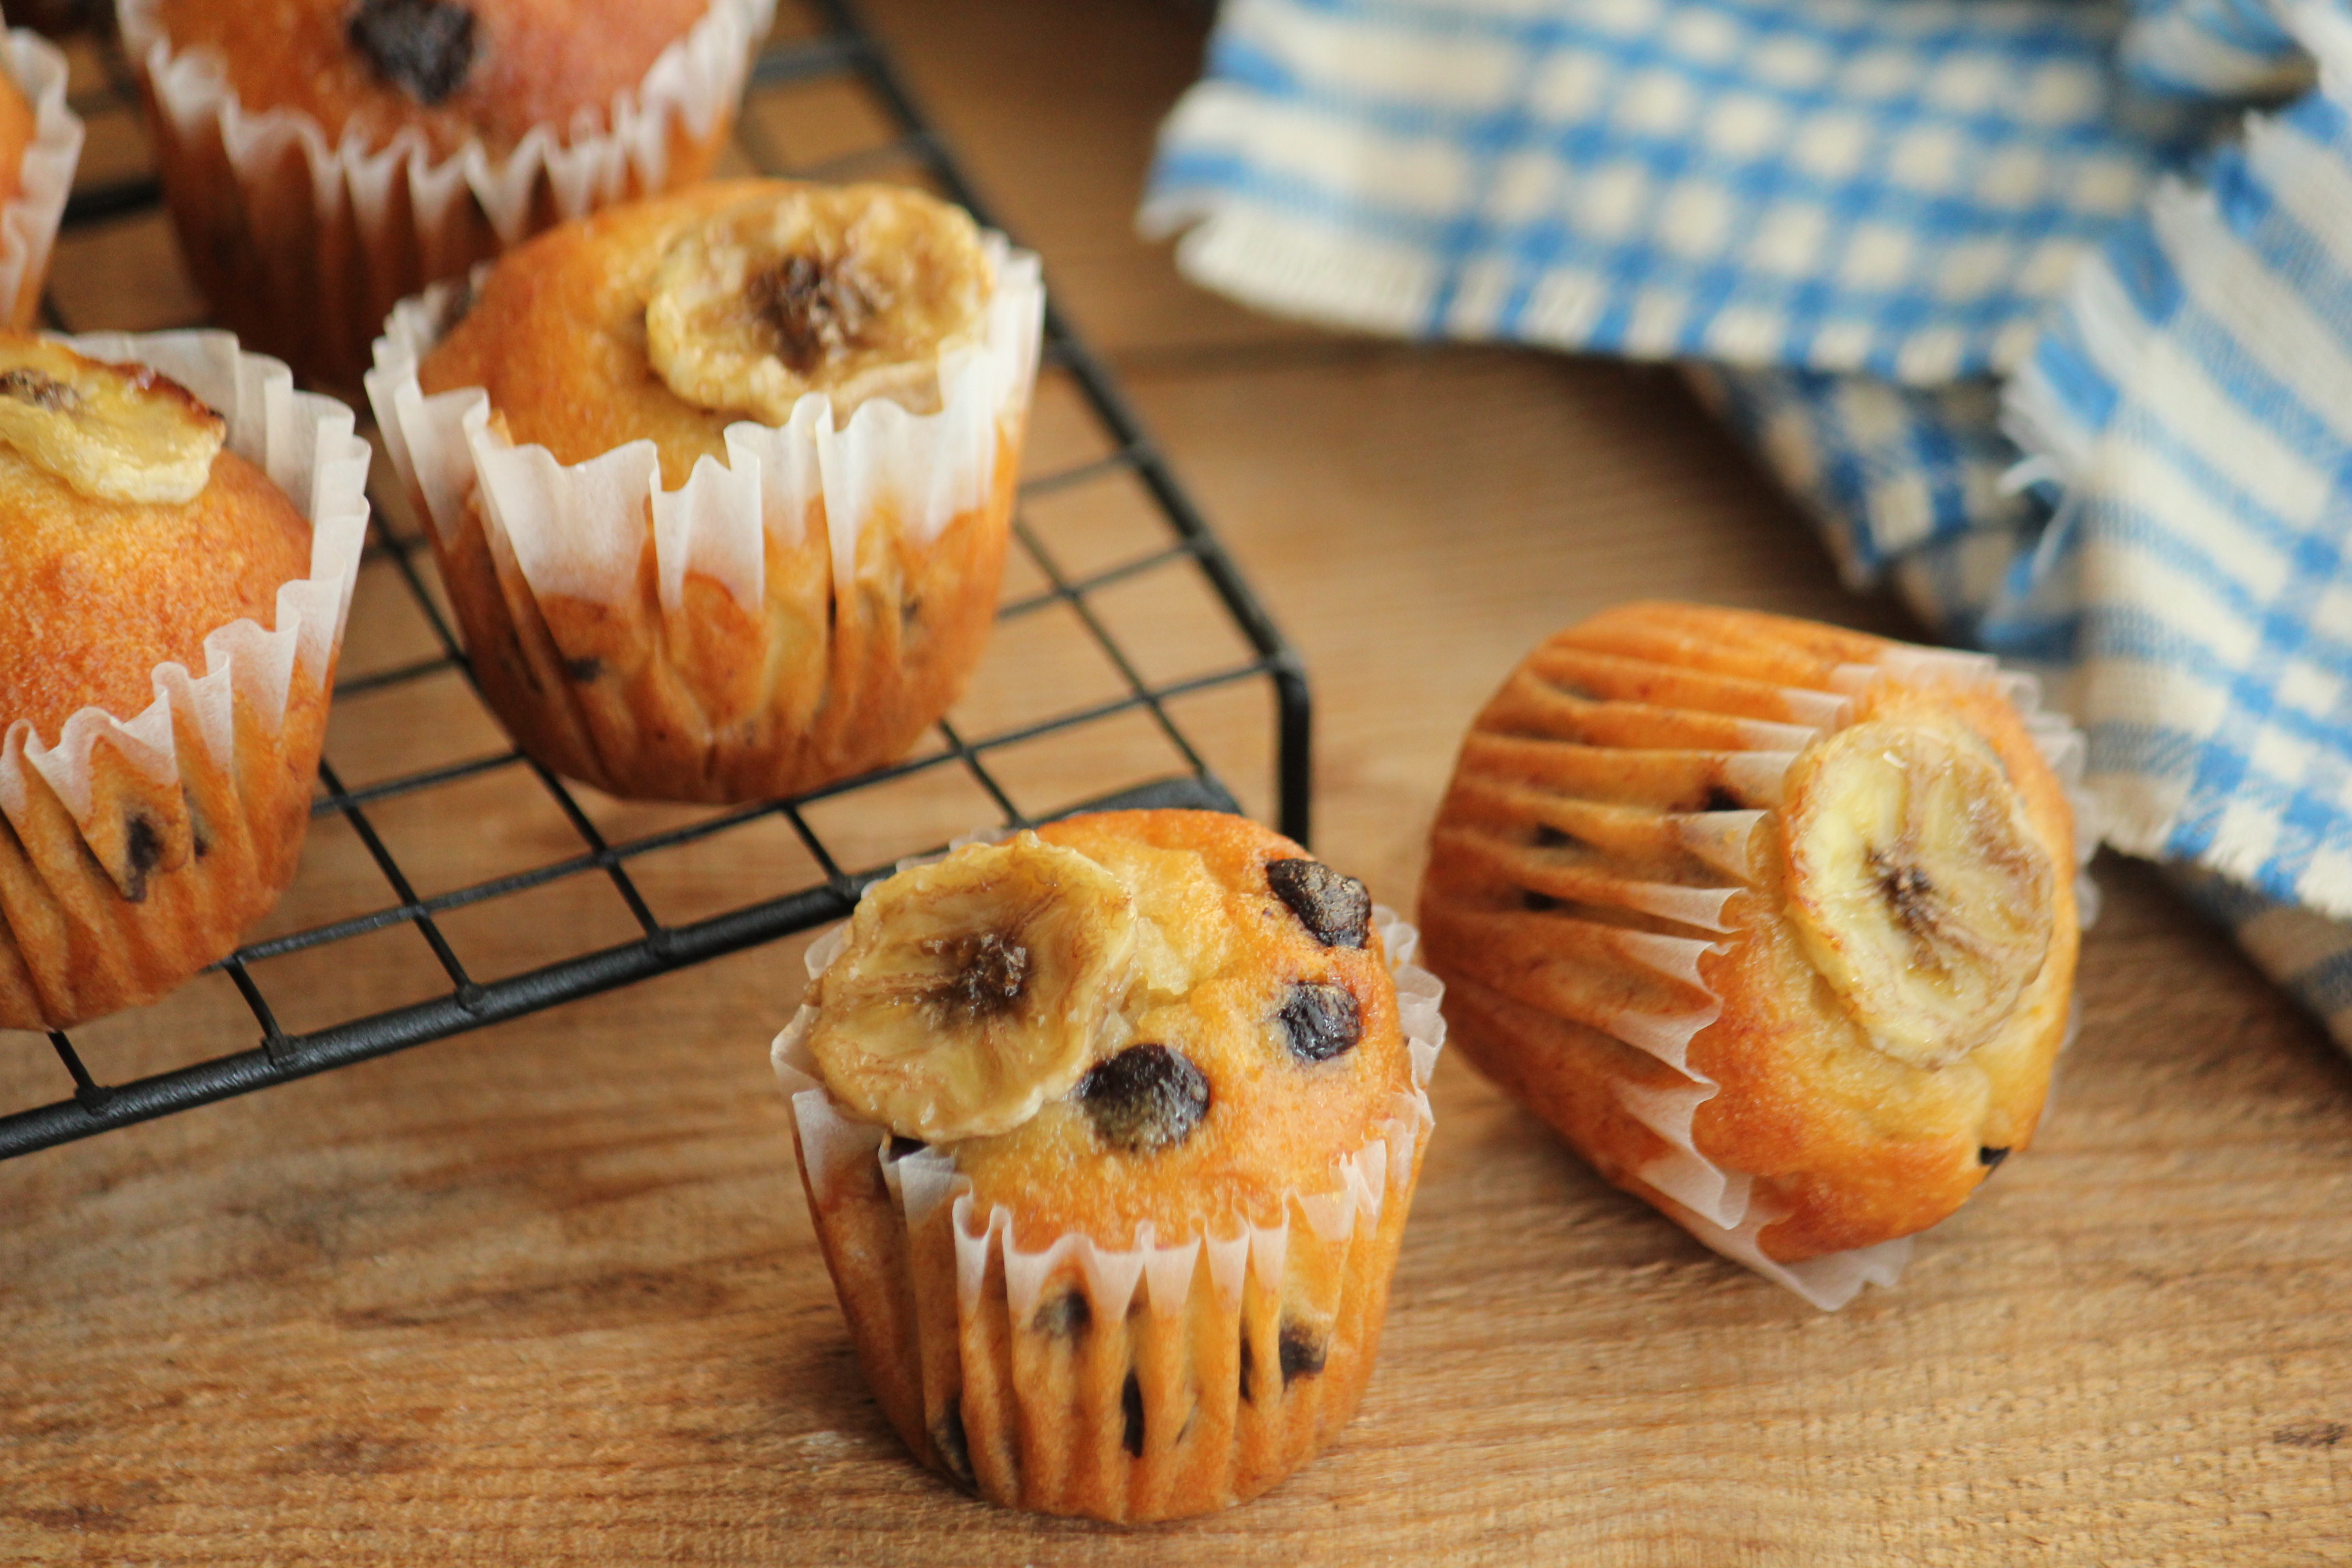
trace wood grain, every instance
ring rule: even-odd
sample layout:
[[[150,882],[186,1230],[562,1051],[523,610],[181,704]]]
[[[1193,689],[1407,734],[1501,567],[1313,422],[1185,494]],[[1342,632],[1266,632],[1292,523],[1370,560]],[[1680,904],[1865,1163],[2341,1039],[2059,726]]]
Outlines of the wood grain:
[[[1243,1510],[1123,1539],[971,1503],[908,1463],[862,1391],[802,1205],[763,1047],[798,993],[796,942],[533,1018],[0,1166],[0,1562],[179,1564],[965,1563],[1696,1564],[2315,1563],[2352,1558],[2352,1068],[2141,867],[2102,862],[2108,910],[2084,949],[2083,1026],[2042,1140],[1920,1247],[1905,1282],[1828,1317],[1722,1261],[1592,1176],[1546,1131],[1454,1061],[1438,1071],[1438,1130],[1397,1281],[1381,1366],[1360,1418],[1319,1462]],[[1313,666],[1319,702],[1320,850],[1409,904],[1429,817],[1465,719],[1528,643],[1593,606],[1631,595],[1684,595],[1906,629],[1885,604],[1847,598],[1796,516],[1663,374],[1499,351],[1415,349],[1337,339],[1253,317],[1188,289],[1127,225],[1157,117],[1197,65],[1201,21],[1189,5],[889,0],[877,13],[908,68],[1084,327],[1110,348],[1147,418]],[[386,822],[429,879],[562,852],[540,806],[495,779],[453,811]],[[431,745],[459,754],[497,743],[454,681],[339,712],[331,753],[356,776]],[[244,1026],[225,982],[205,981],[166,1006],[92,1031],[105,1073],[151,1070]],[[651,879],[677,910],[719,907],[750,886],[805,874],[785,841],[676,857]],[[326,1014],[436,982],[398,931],[293,976]],[[1003,645],[972,702],[974,722],[1014,720],[1074,656],[1043,633]],[[835,826],[875,850],[987,815],[945,789],[847,812]],[[525,920],[459,933],[486,966],[531,962],[541,929],[612,918],[576,879]],[[321,835],[285,923],[382,899],[356,847]],[[1264,805],[1265,712],[1243,700],[1197,715],[1231,773]],[[354,619],[354,659],[393,662],[420,646],[388,584],[370,584]],[[1036,759],[1024,785],[1046,795],[1140,763],[1115,738],[1090,753]],[[1108,504],[1050,521],[1064,548],[1115,557],[1135,519]],[[1203,658],[1175,599],[1138,603],[1157,658]],[[37,1038],[4,1036],[0,1089],[55,1069]],[[664,808],[595,804],[620,831],[661,821]]]

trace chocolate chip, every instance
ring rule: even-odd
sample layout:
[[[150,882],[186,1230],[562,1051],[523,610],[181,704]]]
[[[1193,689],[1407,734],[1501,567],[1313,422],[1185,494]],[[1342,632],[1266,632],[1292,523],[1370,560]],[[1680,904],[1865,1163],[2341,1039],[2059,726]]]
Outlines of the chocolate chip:
[[[470,8],[446,0],[362,0],[351,14],[346,29],[347,41],[379,74],[426,106],[438,105],[463,85],[477,55],[476,19]]]
[[[1032,962],[1028,948],[992,931],[971,935],[925,941],[924,951],[946,959],[950,976],[931,993],[937,1006],[970,1022],[1000,1016],[1013,1010],[1021,1000]]]
[[[565,673],[572,682],[580,684],[591,683],[601,678],[604,672],[604,666],[601,658],[592,656],[566,660],[564,666]]]
[[[874,302],[851,275],[815,258],[795,255],[750,281],[753,308],[776,331],[780,356],[795,374],[805,375],[856,344],[876,312]]]
[[[1281,1327],[1279,1336],[1279,1360],[1285,1388],[1298,1377],[1318,1374],[1324,1368],[1328,1354],[1328,1341],[1313,1330],[1294,1321],[1286,1321]]]
[[[1041,1305],[1032,1319],[1031,1327],[1035,1332],[1057,1339],[1075,1340],[1087,1332],[1092,1326],[1092,1308],[1083,1293],[1076,1289],[1069,1289]]]
[[[1139,1459],[1143,1457],[1145,1436],[1145,1409],[1138,1374],[1130,1370],[1122,1389],[1121,1399],[1124,1420],[1123,1444],[1129,1455]]]
[[[1360,949],[1368,945],[1370,900],[1363,883],[1316,860],[1295,858],[1270,861],[1266,868],[1267,881],[1275,893],[1324,946]]]
[[[1979,1155],[1980,1163],[1989,1169],[1998,1167],[2008,1156],[2011,1151],[2008,1147],[1983,1146],[1979,1148]]]
[[[970,1459],[967,1437],[959,1397],[948,1405],[935,1424],[931,1435],[934,1447],[952,1476],[966,1486],[972,1485],[974,1477]]]
[[[1076,1093],[1103,1142],[1129,1154],[1148,1154],[1183,1142],[1204,1118],[1212,1099],[1208,1081],[1196,1066],[1160,1044],[1143,1044],[1128,1048],[1091,1069],[1079,1082]]]
[[[152,819],[142,815],[131,814],[125,818],[124,855],[127,873],[121,889],[126,900],[135,904],[144,901],[149,876],[161,863],[165,849],[162,832]]]
[[[0,373],[0,395],[46,410],[58,411],[72,408],[80,402],[79,395],[69,385],[36,370],[19,367]]]
[[[1348,1052],[1360,1042],[1362,1028],[1360,1003],[1353,993],[1342,985],[1302,982],[1292,986],[1277,1016],[1292,1052],[1303,1061],[1321,1063]]]

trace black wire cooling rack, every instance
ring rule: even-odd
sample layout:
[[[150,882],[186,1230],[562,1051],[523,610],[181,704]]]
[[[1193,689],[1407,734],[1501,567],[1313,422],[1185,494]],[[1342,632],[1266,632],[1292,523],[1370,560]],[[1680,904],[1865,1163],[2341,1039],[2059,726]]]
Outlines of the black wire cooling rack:
[[[243,1039],[247,1013],[260,1042],[110,1081],[67,1034],[48,1037],[63,1073],[67,1097],[0,1116],[2,1159],[457,1034],[690,965],[841,918],[898,858],[992,819],[1015,826],[1111,804],[1241,808],[1176,710],[1251,687],[1270,723],[1271,815],[1292,837],[1307,837],[1310,700],[1302,666],[1146,436],[1102,363],[1049,307],[1030,466],[1039,467],[1039,425],[1059,397],[1058,453],[1077,455],[1023,481],[1013,531],[1017,547],[981,688],[1000,661],[1010,672],[974,734],[963,704],[908,761],[803,796],[735,809],[636,808],[566,784],[516,752],[476,702],[423,541],[380,496],[302,872],[278,919],[191,989],[225,978],[238,1001],[142,1010],[141,1066]],[[760,171],[827,178],[912,177],[992,220],[875,38],[844,0],[827,0],[781,24],[753,68],[737,148]],[[60,257],[96,236],[160,231],[155,182],[141,172],[93,177],[68,207]],[[387,1007],[351,994],[339,946],[420,938],[423,994]],[[512,820],[520,805],[485,806],[484,789],[533,793],[543,828],[497,847],[515,867],[468,859],[477,819]],[[470,962],[459,927],[529,935],[526,963]],[[92,123],[135,102],[118,55],[100,47],[109,87],[75,100]],[[661,907],[660,863],[698,857],[690,915]],[[845,145],[796,160],[777,127],[797,121]],[[354,658],[371,623],[405,617],[414,647],[388,635],[373,662]],[[619,911],[605,924],[575,917],[583,879]],[[544,919],[530,900],[558,883],[572,890],[563,920]],[[77,321],[53,287],[49,321],[80,330],[113,323]],[[433,694],[436,682],[458,683],[462,721]],[[952,782],[975,809],[951,814]],[[347,780],[349,751],[371,776]],[[1061,640],[1024,635],[1051,622]]]

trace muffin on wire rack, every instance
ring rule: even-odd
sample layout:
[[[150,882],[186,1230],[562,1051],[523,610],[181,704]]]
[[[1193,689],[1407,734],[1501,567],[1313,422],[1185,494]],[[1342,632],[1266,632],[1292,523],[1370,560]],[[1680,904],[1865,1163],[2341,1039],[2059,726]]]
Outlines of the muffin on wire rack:
[[[1612,1181],[1653,1202],[1706,1243],[1828,1308],[1898,1274],[1913,1234],[1946,1217],[2034,1132],[2070,1019],[2079,930],[2077,826],[2067,787],[2081,767],[2082,737],[1990,661],[1758,613],[1643,603],[1608,611],[1555,636],[1528,658],[1474,722],[1435,823],[1419,913],[1463,1050],[1475,1065],[1560,1131]]]
[[[551,768],[625,797],[719,802],[792,795],[897,760],[961,695],[992,624],[1045,305],[1038,264],[948,205],[905,187],[746,181],[707,184],[561,226],[499,261],[470,289],[450,285],[402,306],[388,324],[367,384],[394,461],[425,516],[481,689],[524,749]]]
[[[342,405],[296,391],[283,364],[240,352],[225,332],[47,339],[0,333],[0,1028],[56,1029],[157,997],[228,952],[290,881],[307,826],[333,674],[366,525],[369,451]]]
[[[14,28],[0,38],[0,310],[6,314],[0,325],[29,328],[37,317],[56,237],[73,182],[84,138],[83,124],[67,105],[68,65],[58,48],[26,28]]]
[[[313,380],[356,390],[382,320],[396,302],[563,219],[703,178],[729,137],[752,53],[769,27],[774,0],[116,0],[119,31],[152,109],[158,171],[189,269],[223,322]]]
[[[1444,1035],[1434,981],[1410,963],[1414,934],[1343,876],[1255,823],[1211,812],[1154,811],[1084,816],[908,868],[868,890],[850,921],[811,949],[806,1001],[772,1053],[787,1094],[811,1212],[864,1372],[894,1426],[923,1462],[994,1501],[1028,1510],[1135,1522],[1199,1514],[1255,1496],[1311,1458],[1352,1414],[1372,1366],[1396,1255],[1433,1118],[1424,1090]]]

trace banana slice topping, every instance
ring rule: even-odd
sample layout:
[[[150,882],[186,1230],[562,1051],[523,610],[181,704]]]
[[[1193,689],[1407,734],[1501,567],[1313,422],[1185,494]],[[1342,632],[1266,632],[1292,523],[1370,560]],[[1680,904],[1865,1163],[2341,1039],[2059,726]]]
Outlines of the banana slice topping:
[[[872,889],[853,914],[847,943],[812,989],[818,1017],[807,1041],[827,1085],[841,1100],[897,1133],[935,1143],[1009,1131],[1073,1089],[1094,1063],[1120,1043],[1115,1012],[1128,992],[1139,921],[1123,882],[1097,861],[1025,832],[1000,846],[968,846],[938,863],[904,871]]]
[[[1937,1068],[1962,1058],[1995,1036],[2042,965],[2053,933],[2053,866],[2000,762],[1973,732],[1953,721],[1908,715],[1871,719],[1832,734],[1801,754],[1790,772],[1781,825],[1790,913],[1812,962],[1880,1051],[1920,1068]]]
[[[95,500],[138,503],[184,503],[203,491],[226,434],[225,421],[177,383],[144,366],[96,362],[56,342],[26,335],[0,334],[0,440],[36,467]]]
[[[648,354],[656,373],[677,395],[701,407],[784,425],[800,397],[813,391],[828,394],[839,420],[869,398],[887,397],[919,414],[940,407],[939,360],[945,352],[979,338],[992,278],[978,230],[962,210],[902,186],[869,185],[801,186],[727,210],[675,240],[657,270],[646,311]]]

